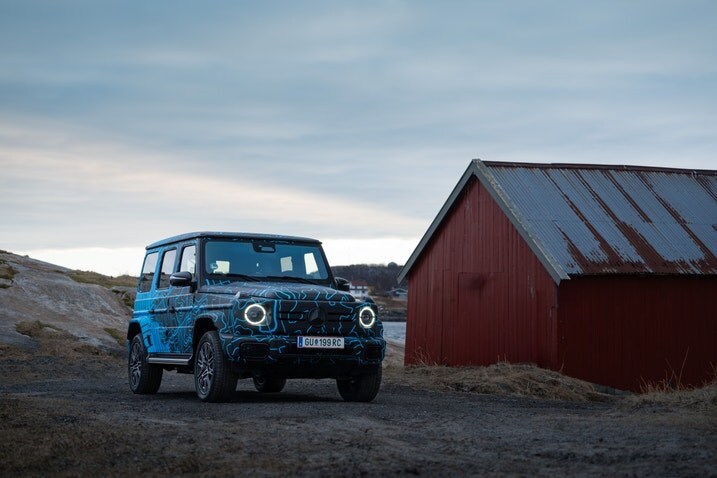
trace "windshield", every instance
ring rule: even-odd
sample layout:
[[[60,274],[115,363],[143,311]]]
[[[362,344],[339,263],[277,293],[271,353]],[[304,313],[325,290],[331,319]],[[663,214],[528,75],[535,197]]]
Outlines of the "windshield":
[[[215,240],[209,239],[205,242],[204,251],[205,273],[222,278],[241,280],[294,280],[304,282],[318,283],[328,281],[329,277],[329,270],[325,262],[319,245],[258,240],[253,241],[243,240]]]

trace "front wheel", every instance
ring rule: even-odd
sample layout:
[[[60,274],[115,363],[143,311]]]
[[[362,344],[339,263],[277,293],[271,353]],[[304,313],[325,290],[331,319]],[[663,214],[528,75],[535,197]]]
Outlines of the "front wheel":
[[[263,393],[277,393],[282,391],[286,383],[286,378],[266,377],[254,377],[253,379],[254,385],[257,391]]]
[[[231,370],[229,362],[223,352],[218,334],[213,330],[205,333],[200,340],[196,350],[194,374],[196,393],[199,399],[206,402],[226,402],[230,401],[236,389],[237,377]]]
[[[380,388],[382,377],[382,368],[379,366],[376,370],[369,373],[348,379],[337,379],[337,384],[338,390],[341,396],[345,401],[360,402],[371,402],[376,396]]]
[[[140,334],[136,334],[132,339],[128,359],[128,379],[130,388],[134,394],[153,394],[157,392],[161,383],[163,372],[161,366],[147,363],[147,352]]]

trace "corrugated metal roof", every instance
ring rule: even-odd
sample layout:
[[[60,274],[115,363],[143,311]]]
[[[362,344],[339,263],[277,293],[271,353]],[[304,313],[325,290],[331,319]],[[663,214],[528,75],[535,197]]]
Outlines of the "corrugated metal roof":
[[[571,276],[601,274],[678,274],[717,275],[717,171],[692,170],[621,166],[542,164],[485,162],[474,160],[471,164],[402,271],[401,278],[406,275],[470,178],[476,176],[497,202],[557,282]]]
[[[503,163],[483,163],[485,169],[494,179],[495,186],[503,190],[521,224],[529,230],[568,275],[652,273],[663,274],[717,274],[717,172],[629,167],[546,165]]]

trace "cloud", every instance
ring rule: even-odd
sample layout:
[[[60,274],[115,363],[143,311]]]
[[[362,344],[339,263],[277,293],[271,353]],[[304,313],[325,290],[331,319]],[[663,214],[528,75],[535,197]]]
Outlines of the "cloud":
[[[560,1],[470,2],[216,2],[209,5],[160,1],[145,3],[69,1],[47,3],[28,1],[0,5],[0,81],[1,241],[41,249],[76,243],[117,247],[130,243],[140,245],[166,235],[201,228],[242,229],[337,238],[420,237],[472,158],[512,161],[619,163],[714,169],[717,123],[717,36],[713,27],[717,6],[708,0],[679,3],[653,1],[573,3]]]
[[[146,242],[171,233],[201,229],[235,229],[231,225],[259,225],[267,232],[298,234],[297,230],[330,233],[335,237],[370,237],[417,235],[422,227],[421,221],[363,201],[360,183],[355,189],[357,194],[348,198],[332,196],[296,184],[292,187],[254,179],[249,168],[243,171],[239,167],[230,173],[210,163],[200,163],[190,172],[172,166],[172,158],[155,157],[123,148],[85,143],[75,148],[65,146],[59,153],[50,149],[38,150],[38,141],[32,149],[8,148],[0,150],[4,165],[2,214],[12,220],[25,222],[27,228],[34,230],[33,245],[23,244],[22,249],[40,247],[52,236],[52,240],[64,246],[91,245],[100,243],[135,244],[140,237]],[[10,228],[7,222],[2,234],[6,242],[17,247],[29,231]]]

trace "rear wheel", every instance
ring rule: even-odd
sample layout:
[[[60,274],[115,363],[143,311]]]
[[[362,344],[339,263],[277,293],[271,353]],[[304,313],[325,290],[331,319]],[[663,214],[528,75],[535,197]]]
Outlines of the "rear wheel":
[[[376,370],[369,373],[348,379],[337,379],[337,384],[338,390],[341,396],[345,401],[362,402],[371,402],[376,396],[380,388],[382,377],[382,368],[379,366]]]
[[[257,391],[263,393],[277,393],[282,391],[286,383],[286,378],[266,377],[254,377],[253,379],[254,385]]]
[[[128,379],[130,388],[134,394],[153,394],[157,392],[161,383],[163,372],[161,366],[147,363],[147,352],[140,334],[136,334],[132,339],[128,359]]]
[[[208,402],[225,402],[230,401],[235,391],[237,383],[237,376],[231,371],[230,364],[222,350],[220,340],[217,332],[212,330],[205,333],[200,340],[196,350],[194,373],[195,386],[197,395],[200,400]]]

